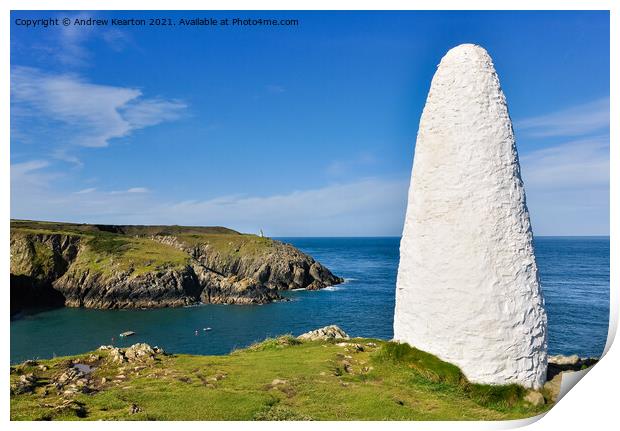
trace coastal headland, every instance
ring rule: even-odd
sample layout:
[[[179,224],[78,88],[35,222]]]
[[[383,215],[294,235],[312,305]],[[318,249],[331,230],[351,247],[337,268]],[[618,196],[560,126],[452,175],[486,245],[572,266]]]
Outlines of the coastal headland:
[[[25,308],[43,306],[60,306],[110,309],[115,308],[145,308],[187,306],[203,303],[246,304],[260,304],[284,299],[278,291],[294,289],[316,290],[344,282],[319,263],[293,246],[269,238],[242,233],[223,227],[100,225],[11,220],[10,267],[11,312],[15,313]]]

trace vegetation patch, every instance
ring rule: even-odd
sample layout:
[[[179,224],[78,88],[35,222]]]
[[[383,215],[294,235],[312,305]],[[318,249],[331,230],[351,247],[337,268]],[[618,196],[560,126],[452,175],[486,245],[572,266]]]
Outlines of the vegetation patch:
[[[276,242],[268,238],[244,234],[222,227],[147,226],[131,225],[96,225],[18,220],[11,220],[11,235],[57,235],[78,236],[84,239],[85,246],[81,249],[78,258],[78,268],[107,276],[110,272],[131,271],[133,275],[139,275],[150,271],[164,269],[179,269],[187,264],[192,259],[189,253],[174,246],[154,240],[153,236],[175,236],[180,243],[188,247],[205,247],[223,256],[235,258],[255,257],[268,252]],[[54,251],[37,241],[33,241],[35,249],[32,261],[33,268],[40,274],[46,274],[54,269]]]
[[[261,351],[268,350],[279,349],[283,348],[287,346],[293,346],[302,344],[302,342],[295,337],[290,334],[286,334],[275,338],[268,338],[261,342],[253,344],[247,348],[247,350],[256,351]]]
[[[266,340],[230,355],[216,356],[169,355],[158,354],[154,360],[137,363],[121,363],[111,360],[109,351],[99,351],[74,357],[39,361],[11,367],[11,386],[19,387],[21,381],[29,379],[36,383],[31,392],[14,391],[11,398],[11,420],[392,420],[503,420],[529,417],[546,411],[552,404],[536,407],[522,401],[522,388],[513,385],[501,386],[475,385],[456,379],[455,367],[413,348],[402,347],[380,340],[360,338],[334,343],[319,340],[300,343],[289,335]],[[92,391],[80,391],[70,395],[59,393],[53,384],[75,361],[94,365],[90,378]],[[94,353],[100,358],[88,362]]]
[[[54,268],[54,254],[51,248],[42,243],[36,242],[33,244],[34,250],[34,254],[32,260],[33,271],[35,274],[46,275],[53,272]]]
[[[375,362],[380,361],[386,361],[405,366],[414,372],[410,379],[413,384],[430,388],[440,393],[451,394],[459,394],[467,397],[482,406],[495,409],[499,411],[506,411],[510,409],[523,409],[525,404],[523,399],[527,391],[524,387],[515,384],[503,385],[489,385],[470,383],[457,366],[441,360],[435,356],[404,343],[386,342],[374,357]]]
[[[254,420],[265,421],[310,421],[314,419],[307,415],[301,414],[297,412],[289,407],[282,405],[277,404],[273,406],[270,406],[264,410],[256,413],[253,418]]]
[[[264,253],[274,246],[275,241],[269,238],[246,234],[238,234],[234,235],[226,234],[194,234],[180,234],[176,236],[185,244],[190,247],[201,246],[206,247],[213,251],[223,255],[254,256]]]
[[[457,366],[441,360],[433,355],[415,348],[405,343],[386,342],[374,357],[380,361],[387,361],[406,366],[417,372],[424,378],[432,382],[443,383],[447,383],[455,385],[461,384],[466,381],[465,377]]]
[[[105,276],[116,273],[130,271],[133,277],[156,270],[173,269],[179,269],[187,265],[191,258],[188,254],[171,246],[144,238],[135,238],[116,235],[97,235],[89,240],[79,254],[74,265],[74,269],[85,270]]]
[[[88,242],[88,246],[94,253],[109,254],[122,254],[129,244],[128,240],[118,235],[108,234],[100,234],[92,237]]]

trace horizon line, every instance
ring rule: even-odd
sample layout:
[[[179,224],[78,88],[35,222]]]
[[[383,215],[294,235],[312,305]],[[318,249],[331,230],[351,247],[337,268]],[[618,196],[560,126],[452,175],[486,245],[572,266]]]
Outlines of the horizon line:
[[[246,234],[255,235],[254,233],[238,231],[236,229],[220,225],[193,225],[189,224],[185,225],[181,224],[134,224],[112,223],[96,223],[80,222],[64,221],[42,220],[38,220],[22,218],[16,218],[10,217],[10,222],[17,221],[48,223],[70,224],[87,225],[122,226],[164,227],[169,226],[197,228],[224,228],[237,231],[242,234]],[[279,235],[267,236],[270,238],[401,238],[403,234],[397,235],[302,235],[297,234],[293,235]],[[584,234],[580,235],[572,234],[543,234],[539,235],[533,234],[534,237],[585,237],[597,237],[610,238],[610,234]]]

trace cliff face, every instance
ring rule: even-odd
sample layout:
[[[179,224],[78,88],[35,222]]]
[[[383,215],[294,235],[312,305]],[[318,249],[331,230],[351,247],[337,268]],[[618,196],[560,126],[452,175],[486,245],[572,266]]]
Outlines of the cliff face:
[[[211,244],[203,244],[187,249],[196,260],[205,267],[220,274],[231,274],[256,280],[270,289],[283,290],[304,288],[311,290],[317,290],[343,281],[337,277],[311,257],[301,252],[292,246],[273,240],[268,249],[258,255],[254,253],[246,253],[243,249],[244,245],[237,246],[232,250],[215,249]]]
[[[52,282],[64,274],[78,252],[81,237],[73,235],[60,235],[44,233],[34,233],[28,236],[15,234],[12,229],[10,245],[10,282],[11,310],[17,310],[27,307],[32,307],[52,305],[62,305],[64,301],[62,294],[53,288]]]
[[[32,306],[55,305],[95,308],[170,307],[206,303],[247,304],[269,302],[282,299],[277,291],[297,288],[318,289],[342,282],[341,278],[335,276],[318,262],[291,246],[277,241],[252,235],[243,235],[225,228],[191,228],[156,226],[103,226],[11,221],[11,312]]]

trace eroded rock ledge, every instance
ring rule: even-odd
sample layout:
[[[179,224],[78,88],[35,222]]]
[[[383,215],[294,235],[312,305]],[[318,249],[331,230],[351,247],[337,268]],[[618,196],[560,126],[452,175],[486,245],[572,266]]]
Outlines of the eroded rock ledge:
[[[239,304],[260,304],[283,299],[278,291],[302,288],[314,290],[340,283],[344,280],[334,275],[325,267],[291,245],[267,238],[242,234],[225,228],[213,227],[76,225],[72,224],[23,221],[11,221],[11,312],[32,306],[63,305],[73,307],[104,308],[141,308],[185,306],[204,303]]]

